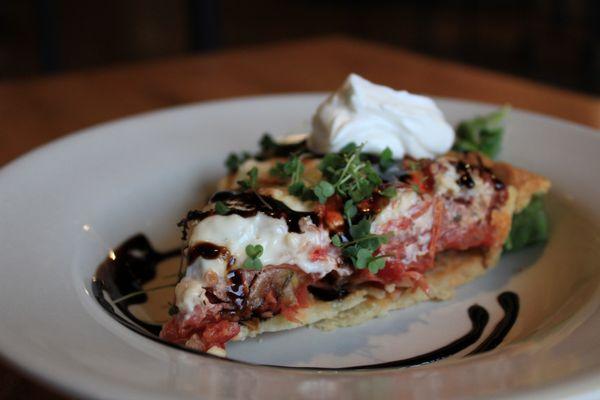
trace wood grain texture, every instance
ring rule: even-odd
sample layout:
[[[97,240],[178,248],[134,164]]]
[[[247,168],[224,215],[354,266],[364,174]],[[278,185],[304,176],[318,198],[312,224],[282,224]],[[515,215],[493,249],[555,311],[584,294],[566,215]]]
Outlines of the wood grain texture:
[[[332,90],[338,86],[349,72],[356,72],[376,82],[411,91],[434,95],[465,98],[501,104],[509,103],[516,107],[548,114],[600,128],[600,101],[595,98],[472,67],[430,58],[387,46],[344,38],[333,37],[214,53],[209,55],[177,58],[106,69],[90,70],[34,80],[0,83],[0,165],[35,147],[72,131],[104,121],[137,113],[175,105],[211,99],[271,93]]]
[[[283,92],[326,91],[335,89],[350,72],[356,72],[375,82],[424,94],[463,98],[501,104],[509,103],[516,107],[552,115],[595,127],[600,127],[600,101],[595,98],[472,67],[426,57],[395,48],[342,37],[331,37],[304,41],[282,43],[195,56],[169,59],[104,69],[90,70],[45,78],[0,83],[0,166],[37,146],[78,129],[116,118],[170,106],[212,99]],[[9,367],[0,365],[0,399],[31,398],[59,399],[64,398],[23,377]]]

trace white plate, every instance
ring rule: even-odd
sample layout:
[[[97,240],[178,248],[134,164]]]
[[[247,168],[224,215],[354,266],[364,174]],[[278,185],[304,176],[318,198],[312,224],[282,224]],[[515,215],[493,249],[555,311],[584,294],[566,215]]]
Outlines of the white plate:
[[[600,135],[589,128],[521,111],[512,112],[501,158],[550,177],[554,185],[548,204],[552,222],[552,236],[548,245],[505,256],[499,266],[484,277],[458,290],[455,300],[442,303],[426,303],[359,326],[328,333],[307,329],[264,336],[263,340],[232,344],[230,356],[244,361],[284,365],[340,366],[392,360],[418,354],[444,345],[469,330],[466,308],[477,302],[492,313],[486,335],[502,315],[495,296],[508,289],[519,293],[522,307],[516,324],[502,345],[492,352],[465,358],[467,350],[439,363],[405,369],[340,372],[309,371],[256,366],[188,353],[144,338],[119,324],[102,309],[91,294],[90,278],[108,250],[136,232],[145,232],[160,249],[176,245],[179,234],[175,224],[186,210],[200,203],[216,179],[224,173],[223,161],[229,151],[252,150],[264,130],[277,134],[306,130],[310,115],[323,95],[284,95],[207,103],[147,114],[91,128],[51,144],[20,158],[0,171],[0,349],[4,357],[40,379],[84,397],[146,399],[185,398],[257,398],[473,398],[490,395],[529,398],[600,397],[600,357],[599,266],[600,220]],[[493,106],[450,100],[438,101],[451,122],[493,110]]]

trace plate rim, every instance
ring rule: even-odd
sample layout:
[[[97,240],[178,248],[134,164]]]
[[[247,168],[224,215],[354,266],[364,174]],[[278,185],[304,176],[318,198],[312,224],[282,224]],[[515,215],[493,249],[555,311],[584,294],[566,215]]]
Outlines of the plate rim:
[[[327,92],[295,92],[285,93],[243,96],[188,103],[146,111],[106,121],[76,130],[28,151],[0,167],[0,183],[24,165],[28,163],[35,163],[37,158],[43,155],[55,152],[78,141],[85,141],[107,129],[128,122],[175,112],[182,112],[202,106],[219,106],[237,102],[241,103],[268,100],[294,99],[322,97],[326,96]],[[1,346],[0,351],[0,357],[8,365],[26,376],[31,377],[37,381],[62,393],[98,397],[97,393],[92,393],[86,390],[87,386],[75,381],[66,382],[52,378],[52,374],[47,367],[50,363],[39,363],[33,367],[25,359],[29,357],[7,351],[6,346]],[[587,372],[574,377],[570,377],[564,382],[558,381],[536,388],[518,390],[498,398],[528,398],[532,394],[544,396],[555,396],[561,393],[572,396],[586,396],[591,393],[590,389],[597,393],[600,392],[600,385],[595,383],[598,373]],[[556,117],[514,107],[511,111],[521,113],[528,118],[565,125],[570,129],[577,130],[600,139],[600,130],[590,126]],[[435,101],[439,100],[471,107],[481,106],[494,107],[499,104],[482,102],[454,97],[432,96]],[[283,368],[269,367],[279,369]]]

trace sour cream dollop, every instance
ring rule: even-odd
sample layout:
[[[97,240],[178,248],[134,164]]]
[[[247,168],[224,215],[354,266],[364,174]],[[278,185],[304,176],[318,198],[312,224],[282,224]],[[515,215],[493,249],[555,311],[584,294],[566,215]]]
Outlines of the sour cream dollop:
[[[337,152],[349,143],[364,144],[363,152],[378,154],[388,147],[392,150],[395,159],[409,156],[416,158],[433,158],[449,151],[454,141],[454,131],[432,99],[404,91],[397,91],[388,87],[375,84],[355,74],[351,74],[340,88],[326,99],[318,108],[312,120],[312,131],[308,138],[308,148],[317,153]]]

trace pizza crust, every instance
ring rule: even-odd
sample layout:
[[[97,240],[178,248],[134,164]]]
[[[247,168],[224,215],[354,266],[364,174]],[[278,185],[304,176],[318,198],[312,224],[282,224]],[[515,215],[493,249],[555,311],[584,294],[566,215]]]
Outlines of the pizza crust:
[[[549,191],[551,184],[549,180],[544,177],[520,168],[515,167],[507,163],[501,162],[495,162],[492,168],[495,174],[504,182],[508,185],[513,186],[516,190],[515,208],[513,212],[517,213],[523,210],[531,201],[534,196],[546,193]]]
[[[362,289],[351,294],[340,300],[327,302],[321,301],[316,301],[310,306],[300,311],[296,317],[299,321],[293,322],[280,315],[261,322],[254,326],[243,326],[241,332],[233,339],[238,341],[267,332],[281,331],[309,325],[324,330],[333,330],[339,328],[353,326],[378,317],[384,316],[391,311],[411,306],[417,303],[428,300],[446,300],[452,298],[456,287],[471,281],[485,273],[488,268],[485,262],[485,255],[480,252],[448,252],[440,255],[436,261],[436,267],[425,274],[429,289],[427,294],[421,289],[404,289],[388,293],[383,290],[374,288]]]
[[[340,313],[332,318],[319,321],[313,325],[324,330],[329,330],[356,325],[371,319],[384,316],[391,311],[408,307],[423,301],[432,300],[440,301],[452,298],[457,287],[468,282],[485,273],[486,269],[484,254],[475,252],[454,252],[442,254],[436,261],[436,267],[425,275],[429,288],[427,295],[422,289],[407,289],[390,293],[384,299],[370,298],[355,307]]]

